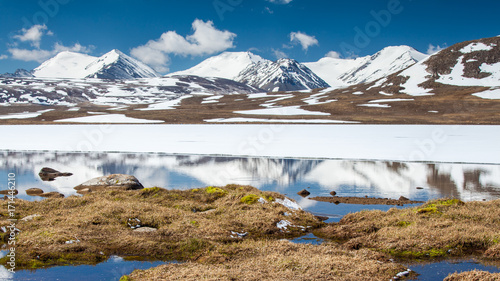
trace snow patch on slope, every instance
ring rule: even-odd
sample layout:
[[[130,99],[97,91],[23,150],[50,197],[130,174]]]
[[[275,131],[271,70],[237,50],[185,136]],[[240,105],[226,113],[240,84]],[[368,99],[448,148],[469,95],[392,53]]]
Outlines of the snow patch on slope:
[[[300,108],[300,106],[290,106],[286,107],[280,107],[261,109],[250,110],[238,111],[233,112],[236,113],[241,114],[258,115],[331,115],[330,113],[318,112],[311,111],[305,110]]]
[[[488,51],[493,49],[493,46],[491,45],[487,45],[483,43],[479,42],[480,43],[472,43],[461,49],[460,48],[460,52],[465,54],[477,51]],[[495,44],[494,46],[496,46]]]

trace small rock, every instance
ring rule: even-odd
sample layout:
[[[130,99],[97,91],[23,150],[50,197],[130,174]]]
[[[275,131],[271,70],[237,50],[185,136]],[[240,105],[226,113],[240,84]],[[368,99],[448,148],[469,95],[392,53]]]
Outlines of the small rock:
[[[18,194],[18,190],[16,189],[12,190],[1,190],[0,193],[2,195],[12,195],[12,191],[13,193],[13,195],[17,195]]]
[[[310,195],[310,192],[305,189],[302,190],[297,193],[297,194],[303,197],[308,197],[306,196]]]
[[[47,198],[62,198],[66,197],[62,194],[58,192],[47,192],[49,193],[44,193],[37,196],[39,196]]]
[[[400,196],[399,200],[402,201],[409,201],[409,199],[403,196]]]
[[[329,193],[333,196],[336,196],[337,193],[334,191],[333,191]]]
[[[39,195],[44,193],[44,191],[42,189],[38,188],[31,188],[26,190],[26,194],[30,196],[39,196]]]
[[[400,272],[395,275],[400,278],[402,277],[405,277],[409,275],[411,270],[407,270],[407,271]]]
[[[202,214],[210,214],[215,212],[217,210],[215,209],[211,209],[201,212],[198,213]]]
[[[55,178],[63,176],[70,176],[74,174],[70,173],[63,173],[51,168],[45,167],[41,169],[39,173],[39,177],[44,181],[54,181],[55,179]]]
[[[77,193],[82,194],[82,195],[87,194],[92,192],[92,189],[90,188],[83,188],[85,189],[78,190]]]
[[[133,232],[142,233],[149,233],[157,231],[157,229],[156,228],[148,227],[140,227],[135,229],[134,228]]]
[[[329,217],[324,216],[320,216],[316,215],[315,218],[321,221],[325,221],[329,219]]]
[[[37,217],[41,216],[37,214],[32,214],[34,215],[30,215],[25,217],[20,220],[23,221],[28,221],[32,220],[36,217]]]
[[[65,244],[69,244],[78,243],[81,241],[78,239],[74,240],[65,241]]]
[[[416,189],[421,190],[425,188],[422,187],[416,187]]]
[[[240,233],[232,231],[231,232],[232,235],[229,237],[234,238],[241,238],[239,239],[246,237],[248,234],[248,232]]]

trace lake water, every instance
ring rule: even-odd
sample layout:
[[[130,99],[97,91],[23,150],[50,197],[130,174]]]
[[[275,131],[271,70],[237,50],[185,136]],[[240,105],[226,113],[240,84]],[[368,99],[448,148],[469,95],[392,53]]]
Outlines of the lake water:
[[[118,281],[123,275],[127,275],[137,269],[146,269],[167,263],[160,261],[127,261],[120,257],[116,256],[111,256],[107,261],[94,265],[62,266],[51,267],[46,269],[40,269],[32,271],[28,270],[17,270],[14,274],[10,273],[4,268],[0,268],[0,280],[18,280],[26,281],[30,280],[43,281],[52,281],[56,280],[67,281],[95,280]]]
[[[28,200],[41,200],[41,197],[27,196],[25,190],[32,188],[42,188],[45,192],[56,191],[68,196],[76,193],[73,187],[95,177],[116,173],[135,175],[145,187],[157,186],[169,189],[187,189],[203,187],[211,185],[224,185],[232,183],[250,185],[263,190],[280,192],[297,201],[304,209],[313,213],[330,217],[328,222],[339,221],[345,214],[366,209],[374,209],[387,210],[394,206],[378,205],[363,205],[335,204],[313,201],[295,194],[300,190],[307,189],[314,196],[329,196],[330,191],[336,191],[338,196],[362,196],[398,199],[401,195],[413,200],[426,200],[438,198],[457,198],[464,201],[479,200],[491,200],[500,198],[500,164],[414,163],[383,161],[369,161],[306,159],[221,157],[197,155],[178,155],[138,153],[79,153],[25,152],[0,151],[0,189],[6,189],[8,173],[16,173],[16,183],[19,193],[16,197]],[[59,171],[74,173],[69,177],[61,177],[49,182],[41,180],[37,173],[44,167],[50,167]],[[315,244],[321,242],[312,236],[297,240],[294,242]],[[445,270],[449,264],[443,263]],[[431,266],[439,266],[438,262]]]

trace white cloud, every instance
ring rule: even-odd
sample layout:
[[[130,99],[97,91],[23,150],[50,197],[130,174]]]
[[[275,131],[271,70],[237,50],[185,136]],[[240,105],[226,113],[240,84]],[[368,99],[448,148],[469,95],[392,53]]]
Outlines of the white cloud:
[[[325,56],[325,57],[329,57],[339,59],[341,58],[341,54],[335,51],[332,51],[328,52]]]
[[[274,55],[277,59],[288,58],[288,55],[284,52],[278,49],[272,49]]]
[[[25,61],[35,61],[40,63],[54,56],[60,52],[65,51],[69,51],[83,53],[89,53],[93,48],[93,46],[87,47],[79,44],[75,44],[69,47],[56,43],[52,50],[32,49],[9,48],[8,51],[11,55],[13,59]]]
[[[303,50],[307,51],[309,47],[314,45],[318,45],[318,40],[313,36],[308,35],[299,31],[300,32],[291,32],[290,35],[290,42],[295,43],[300,43],[303,49]]]
[[[20,32],[21,34],[13,36],[16,40],[17,39],[22,42],[30,42],[30,43],[33,47],[40,48],[40,43],[43,36],[44,35],[53,35],[53,33],[52,32],[47,30],[47,26],[45,25],[33,25],[31,28],[27,29],[23,28]]]
[[[446,46],[442,47],[438,45],[435,46],[431,44],[429,44],[427,52],[428,55],[431,55],[443,49],[447,48]]]
[[[153,48],[149,46],[140,46],[131,50],[131,55],[139,59],[143,62],[147,64],[159,72],[166,72],[170,70],[167,66],[170,60],[167,54],[157,49]]]
[[[277,4],[288,4],[294,0],[266,0],[266,1]]]
[[[275,12],[268,7],[265,7],[265,11],[270,14],[273,14]]]
[[[158,71],[166,70],[169,60],[168,54],[187,56],[199,56],[217,53],[234,47],[233,41],[237,34],[227,31],[222,31],[215,28],[212,21],[205,22],[197,19],[192,24],[193,34],[185,37],[178,34],[174,31],[170,31],[163,33],[159,39],[149,41],[144,45],[131,49],[131,55],[150,65]]]
[[[90,53],[94,48],[94,46],[82,46],[81,44],[77,43],[72,46],[65,46],[56,42],[51,50],[40,49],[40,44],[44,35],[55,35],[47,27],[46,25],[34,25],[28,29],[23,28],[19,33],[19,35],[14,35],[13,38],[23,42],[29,42],[35,49],[18,48],[18,44],[13,44],[8,50],[12,58],[17,60],[42,62],[50,58],[63,51],[69,51],[83,53]]]
[[[0,55],[0,60],[6,59],[9,57],[6,55]]]

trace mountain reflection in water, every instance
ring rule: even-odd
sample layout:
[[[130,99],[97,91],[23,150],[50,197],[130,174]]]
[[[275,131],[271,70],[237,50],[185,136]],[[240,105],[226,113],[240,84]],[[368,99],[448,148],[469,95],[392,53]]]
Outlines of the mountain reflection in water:
[[[29,188],[38,187],[46,192],[57,191],[67,195],[75,194],[73,187],[95,177],[116,173],[130,174],[136,176],[145,187],[157,186],[172,189],[186,189],[211,185],[225,185],[231,183],[251,185],[263,190],[277,191],[299,200],[295,193],[307,187],[312,196],[327,196],[332,191],[336,191],[339,196],[362,196],[396,198],[403,196],[416,200],[428,200],[434,198],[449,197],[458,198],[465,201],[500,198],[500,165],[437,163],[408,163],[381,161],[327,160],[225,157],[219,157],[195,155],[180,155],[116,153],[62,153],[40,152],[0,152],[0,176],[6,178],[8,173],[15,172],[20,198],[32,200],[24,191]],[[72,172],[72,176],[57,179],[50,182],[42,182],[37,175],[42,167],[48,167],[61,171]],[[6,189],[5,182],[1,182],[0,189]]]

